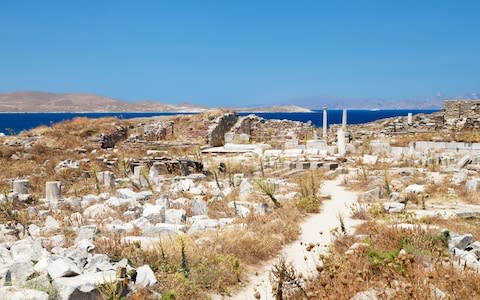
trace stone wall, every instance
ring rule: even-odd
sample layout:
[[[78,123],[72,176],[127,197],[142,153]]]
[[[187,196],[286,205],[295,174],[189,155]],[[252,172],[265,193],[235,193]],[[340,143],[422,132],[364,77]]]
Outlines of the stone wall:
[[[237,123],[238,117],[236,113],[225,113],[217,118],[211,126],[209,127],[207,135],[207,141],[210,146],[215,147],[224,145],[225,141],[224,137],[225,133],[229,132],[232,127]]]
[[[451,119],[474,118],[480,118],[480,100],[445,100],[444,103],[444,117],[446,120]]]
[[[114,148],[115,144],[121,140],[127,138],[128,128],[124,127],[117,127],[115,131],[111,133],[107,134],[102,134],[100,137],[100,146],[105,149],[108,148]]]

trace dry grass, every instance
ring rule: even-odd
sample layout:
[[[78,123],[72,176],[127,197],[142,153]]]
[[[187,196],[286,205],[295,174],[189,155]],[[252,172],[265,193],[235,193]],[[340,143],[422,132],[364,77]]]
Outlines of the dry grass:
[[[241,280],[245,273],[248,265],[254,265],[271,258],[276,255],[284,245],[296,239],[299,233],[298,223],[301,217],[299,213],[288,204],[281,208],[273,210],[270,214],[263,216],[256,216],[252,215],[240,221],[245,225],[244,229],[236,228],[196,234],[192,236],[182,236],[166,238],[153,249],[143,250],[138,243],[125,244],[121,242],[121,236],[112,236],[107,239],[96,239],[96,252],[107,254],[116,261],[126,257],[133,266],[150,265],[155,272],[162,290],[171,290],[175,292],[177,299],[197,299],[206,298],[208,294],[213,293],[228,294]],[[189,269],[188,275],[180,268],[182,262],[181,249],[181,241],[183,241]],[[206,242],[196,245],[195,240],[202,237]]]
[[[387,298],[387,293],[392,293],[393,299],[432,299],[431,286],[436,287],[448,294],[449,299],[476,299],[480,297],[479,274],[466,271],[458,271],[449,264],[449,255],[447,249],[447,241],[444,235],[434,232],[428,232],[419,230],[407,231],[394,229],[377,223],[367,222],[358,229],[358,233],[365,233],[368,237],[365,241],[369,246],[357,249],[354,255],[344,255],[345,250],[355,241],[352,237],[342,238],[336,241],[332,254],[324,258],[324,265],[318,277],[308,285],[311,299],[349,299],[357,293],[371,289],[375,289],[381,293],[380,298]],[[398,255],[401,249],[407,250],[407,255]]]

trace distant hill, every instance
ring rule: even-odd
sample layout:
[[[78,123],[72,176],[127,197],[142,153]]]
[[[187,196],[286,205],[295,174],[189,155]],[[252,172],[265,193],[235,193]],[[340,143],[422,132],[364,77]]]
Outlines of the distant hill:
[[[199,112],[207,110],[206,108],[188,104],[179,104],[181,105],[166,104],[150,101],[144,101],[132,103],[92,94],[74,93],[59,94],[55,93],[37,92],[31,92],[17,92],[0,94],[0,112]]]
[[[429,97],[405,99],[396,99],[370,98],[344,98],[324,96],[303,97],[291,101],[300,106],[309,108],[310,109],[320,109],[325,106],[329,109],[340,109],[344,108],[351,109],[439,109],[443,107],[444,100],[453,99],[469,99],[473,100],[480,99],[480,95],[477,93],[468,93],[461,95],[444,95],[440,94],[435,96]]]

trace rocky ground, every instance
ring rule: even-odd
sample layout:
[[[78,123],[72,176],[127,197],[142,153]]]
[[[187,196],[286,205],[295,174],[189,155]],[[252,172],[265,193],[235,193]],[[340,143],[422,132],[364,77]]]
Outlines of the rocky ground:
[[[245,299],[349,299],[480,298],[477,286],[480,254],[479,240],[480,202],[479,196],[480,145],[473,143],[435,141],[417,133],[410,136],[390,134],[391,121],[330,130],[328,139],[318,139],[319,133],[311,124],[263,119],[253,116],[239,118],[231,112],[219,111],[192,116],[178,116],[134,120],[100,119],[78,119],[12,136],[0,137],[0,263],[0,299],[200,299],[204,298]],[[383,123],[384,131],[363,132]],[[449,132],[449,138],[468,134],[463,132]],[[435,119],[436,115],[414,118]]]

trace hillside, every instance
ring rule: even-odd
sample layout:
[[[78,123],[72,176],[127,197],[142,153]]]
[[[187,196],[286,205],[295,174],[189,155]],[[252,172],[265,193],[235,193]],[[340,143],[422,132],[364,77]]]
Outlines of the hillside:
[[[40,92],[14,92],[8,93],[0,94],[0,112],[158,112],[162,111],[175,112],[198,112],[206,110],[205,108],[188,104],[179,105],[165,104],[148,101],[137,102],[133,103],[125,102],[107,97],[92,94],[74,93],[61,94]]]

